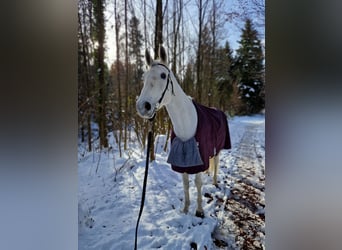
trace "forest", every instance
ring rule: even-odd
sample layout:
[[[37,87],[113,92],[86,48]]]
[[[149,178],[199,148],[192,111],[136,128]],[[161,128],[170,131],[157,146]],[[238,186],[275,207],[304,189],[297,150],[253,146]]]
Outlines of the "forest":
[[[137,115],[135,102],[143,85],[142,77],[146,68],[144,56],[146,48],[156,57],[160,44],[166,48],[169,66],[176,76],[180,85],[188,95],[204,105],[216,107],[222,110],[229,116],[254,114],[263,110],[265,106],[265,41],[264,36],[265,14],[265,4],[263,0],[240,1],[208,0],[182,0],[178,1],[158,0],[78,0],[78,120],[79,138],[88,150],[110,148],[107,137],[108,133],[112,131],[120,151],[127,149],[133,132],[143,148],[148,130],[147,122]],[[165,110],[161,109],[155,120],[155,134],[170,134],[171,124]],[[229,39],[233,36],[238,36],[237,47],[233,48]],[[233,30],[228,30],[229,25],[235,24],[239,29],[238,34]]]

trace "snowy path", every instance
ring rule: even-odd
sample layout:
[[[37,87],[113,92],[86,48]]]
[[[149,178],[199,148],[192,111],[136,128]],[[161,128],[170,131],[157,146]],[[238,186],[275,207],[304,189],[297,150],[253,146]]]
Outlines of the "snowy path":
[[[206,218],[202,219],[194,216],[196,205],[196,189],[194,183],[194,176],[190,176],[190,196],[191,204],[188,215],[179,212],[183,205],[183,191],[181,175],[172,171],[166,162],[167,154],[160,149],[163,145],[164,137],[160,136],[156,141],[156,161],[150,165],[145,205],[139,228],[138,249],[264,249],[265,227],[264,222],[264,184],[265,148],[264,137],[265,133],[264,122],[264,116],[254,116],[252,117],[237,117],[229,121],[233,150],[221,152],[220,168],[218,177],[219,185],[218,189],[212,185],[212,178],[203,173],[203,206]],[[121,159],[115,149],[108,152],[86,154],[79,159],[79,249],[133,249],[135,226],[140,203],[145,161],[144,155],[136,144],[132,143],[127,153]],[[113,138],[110,137],[111,145],[115,145]]]
[[[225,215],[215,232],[217,246],[226,247],[229,249],[263,249],[265,244],[265,178],[264,171],[265,161],[264,128],[257,124],[251,124],[246,125],[240,140],[232,150],[231,155],[230,169],[224,171],[225,173],[224,179],[228,180],[228,184],[230,191],[228,198],[224,200],[217,200],[218,206],[224,206]],[[221,168],[226,169],[225,165]]]

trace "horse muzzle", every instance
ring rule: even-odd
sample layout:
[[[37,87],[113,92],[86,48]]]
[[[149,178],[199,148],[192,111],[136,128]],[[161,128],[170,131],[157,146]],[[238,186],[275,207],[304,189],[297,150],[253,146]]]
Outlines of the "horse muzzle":
[[[150,102],[142,100],[138,100],[136,104],[136,108],[139,115],[140,116],[145,119],[150,119],[155,116],[156,110],[155,105],[152,105]]]

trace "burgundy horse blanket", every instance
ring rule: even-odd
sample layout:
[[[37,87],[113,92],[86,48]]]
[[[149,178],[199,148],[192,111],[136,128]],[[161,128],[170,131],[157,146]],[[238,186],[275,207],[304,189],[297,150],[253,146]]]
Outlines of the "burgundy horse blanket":
[[[195,174],[207,170],[209,167],[209,158],[218,154],[221,149],[231,149],[231,144],[227,118],[226,116],[222,111],[204,106],[193,101],[193,103],[196,109],[198,117],[198,123],[195,136],[186,141],[181,141],[173,131],[171,135],[171,150],[167,162],[171,164],[173,170],[180,173]]]

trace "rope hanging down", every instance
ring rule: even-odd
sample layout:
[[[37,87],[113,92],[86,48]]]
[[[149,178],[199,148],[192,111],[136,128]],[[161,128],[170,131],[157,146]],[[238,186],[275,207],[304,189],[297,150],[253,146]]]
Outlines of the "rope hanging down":
[[[135,244],[134,249],[137,250],[137,237],[139,224],[143,209],[145,200],[146,188],[148,174],[149,158],[151,145],[152,141],[153,129],[153,118],[150,120],[151,124],[151,129],[150,129],[148,134],[147,151],[146,158],[145,173],[144,177],[142,195],[140,209],[136,226],[135,235]]]

